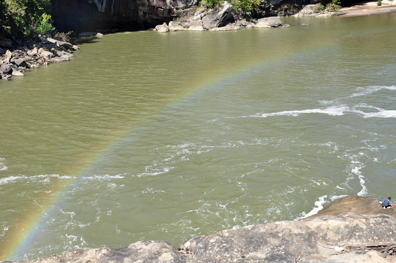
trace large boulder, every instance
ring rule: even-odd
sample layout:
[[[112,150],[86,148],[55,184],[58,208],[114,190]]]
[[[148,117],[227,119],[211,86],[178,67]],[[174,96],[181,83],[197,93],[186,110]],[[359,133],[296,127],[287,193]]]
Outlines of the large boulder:
[[[169,27],[168,25],[169,31],[183,31],[187,29],[185,28],[181,25],[175,22],[171,21],[170,23],[169,21]]]
[[[157,25],[155,28],[156,31],[160,33],[164,33],[169,32],[169,29],[166,23],[165,22],[161,25]]]
[[[262,18],[258,20],[254,27],[259,28],[280,27],[282,26],[282,22],[279,18],[275,17],[265,17],[267,18]]]
[[[336,200],[319,212],[319,213],[310,217],[315,217],[327,215],[331,215],[335,216],[344,213],[349,212],[368,215],[381,214],[386,214],[392,216],[396,218],[396,205],[392,203],[392,208],[388,209],[383,209],[379,202],[378,198],[371,197],[351,196],[347,196]]]
[[[338,261],[337,257],[340,253],[345,258],[353,258],[363,253],[361,248],[369,248],[378,245],[385,246],[396,242],[396,218],[386,215],[362,215],[351,213],[345,213],[338,216],[327,216],[312,218],[302,221],[282,221],[245,227],[237,229],[226,230],[210,235],[194,237],[183,242],[180,249],[192,252],[193,258],[191,262],[290,262],[353,262],[351,261]],[[384,260],[378,252],[374,251],[366,256],[366,260],[373,257]],[[362,262],[370,262],[361,258]]]
[[[47,41],[51,43],[55,44],[59,47],[63,47],[67,49],[72,49],[73,47],[73,45],[72,44],[67,42],[61,41],[51,38],[47,38]]]
[[[190,24],[188,30],[191,31],[204,31],[203,24],[202,20],[198,20],[190,22]]]
[[[7,64],[1,64],[0,67],[0,74],[11,74],[12,72],[12,68]]]
[[[203,25],[203,26],[206,30],[210,30],[210,29],[223,26],[228,19],[231,18],[232,14],[233,6],[226,2],[225,3],[222,8],[219,12],[215,12],[212,14],[207,15],[202,19]]]

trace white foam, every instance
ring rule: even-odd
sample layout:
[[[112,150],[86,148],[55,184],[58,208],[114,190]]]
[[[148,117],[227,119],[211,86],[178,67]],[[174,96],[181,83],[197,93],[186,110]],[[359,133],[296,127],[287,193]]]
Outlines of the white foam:
[[[8,168],[5,164],[5,159],[4,158],[0,158],[0,171],[4,171],[8,170]]]
[[[154,176],[164,174],[169,172],[170,170],[174,168],[175,167],[169,167],[157,168],[153,168],[153,166],[148,166],[145,168],[146,172],[135,175],[138,177],[147,176]]]
[[[112,176],[112,175],[107,174],[105,175],[98,175],[83,177],[84,180],[100,180],[98,181],[107,180],[118,179],[122,179],[125,177],[122,175],[116,175]]]
[[[326,114],[332,116],[340,116],[345,114],[345,112],[350,111],[349,107],[348,107],[344,105],[339,105],[341,106],[333,106],[322,109],[318,108],[314,109],[299,110],[287,111],[276,112],[272,113],[268,113],[258,114],[250,116],[251,117],[263,117],[263,118],[275,116],[292,116],[296,117],[300,115],[301,114]]]
[[[362,88],[357,88],[361,90],[363,89],[363,91],[355,93],[348,97],[356,97],[369,95],[382,90],[384,89],[389,90],[396,90],[396,86],[370,86],[372,87]]]
[[[358,196],[366,196],[368,193],[366,186],[365,187],[365,182],[364,177],[361,172],[360,170],[363,168],[363,165],[356,165],[351,171],[358,176],[360,185],[361,185],[362,189],[362,190],[357,193]]]
[[[317,214],[319,211],[323,209],[323,204],[326,203],[325,199],[327,196],[328,195],[323,195],[325,196],[319,197],[319,201],[315,201],[315,207],[308,213],[303,212],[301,217],[295,219],[295,221],[306,218],[313,215]]]

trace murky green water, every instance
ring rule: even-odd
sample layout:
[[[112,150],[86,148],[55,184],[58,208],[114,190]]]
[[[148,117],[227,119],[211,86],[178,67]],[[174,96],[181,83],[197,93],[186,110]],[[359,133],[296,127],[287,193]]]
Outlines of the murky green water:
[[[380,197],[393,196],[395,187],[396,161],[396,96],[396,14],[355,18],[307,19],[284,19],[293,27],[286,29],[248,29],[235,32],[177,32],[166,34],[151,32],[118,33],[84,45],[71,62],[42,67],[10,82],[0,82],[0,260],[39,257],[83,247],[122,247],[139,240],[151,239],[168,241],[177,247],[184,239],[225,229],[276,220],[293,220],[315,213],[325,205],[344,195],[360,195]]]

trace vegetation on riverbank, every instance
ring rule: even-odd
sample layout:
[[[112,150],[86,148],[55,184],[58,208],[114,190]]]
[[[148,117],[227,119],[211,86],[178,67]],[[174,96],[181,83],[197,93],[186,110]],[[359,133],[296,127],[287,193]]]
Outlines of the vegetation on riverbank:
[[[53,32],[55,29],[52,25],[53,22],[49,13],[51,9],[51,0],[5,0],[0,2],[0,35],[7,36],[7,35],[31,37],[34,36],[41,35]]]

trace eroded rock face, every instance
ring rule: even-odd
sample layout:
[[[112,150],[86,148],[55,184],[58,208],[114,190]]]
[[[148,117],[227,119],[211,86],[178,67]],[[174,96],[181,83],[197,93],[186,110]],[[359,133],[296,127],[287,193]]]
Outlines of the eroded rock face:
[[[54,25],[61,31],[69,31],[73,30],[77,32],[91,31],[107,29],[135,29],[151,27],[166,22],[172,21],[174,17],[178,16],[178,10],[185,9],[197,4],[197,0],[106,0],[52,0],[52,16],[55,22]]]

